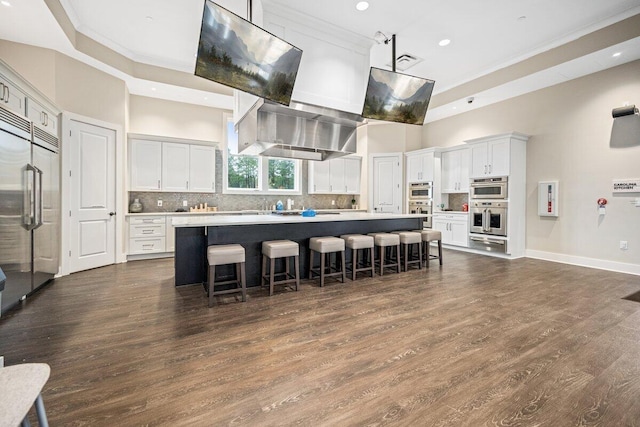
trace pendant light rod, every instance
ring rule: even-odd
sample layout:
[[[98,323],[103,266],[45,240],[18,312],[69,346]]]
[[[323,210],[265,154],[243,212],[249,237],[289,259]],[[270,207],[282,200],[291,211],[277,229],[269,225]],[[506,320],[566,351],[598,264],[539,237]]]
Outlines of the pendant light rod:
[[[253,13],[252,0],[248,0],[247,3],[247,14],[249,22],[253,22],[252,11]]]
[[[394,33],[391,38],[392,46],[392,71],[395,72],[396,72],[396,36]]]

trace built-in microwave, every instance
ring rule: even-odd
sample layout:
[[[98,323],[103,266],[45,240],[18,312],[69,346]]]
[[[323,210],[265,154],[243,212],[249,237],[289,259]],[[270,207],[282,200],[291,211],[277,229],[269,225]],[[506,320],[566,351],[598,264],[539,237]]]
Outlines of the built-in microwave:
[[[431,200],[433,197],[433,186],[432,182],[422,182],[420,183],[413,183],[409,184],[408,195],[408,200]]]
[[[508,181],[507,177],[499,177],[495,178],[490,178],[474,179],[470,184],[470,199],[492,199],[499,200],[508,198]]]

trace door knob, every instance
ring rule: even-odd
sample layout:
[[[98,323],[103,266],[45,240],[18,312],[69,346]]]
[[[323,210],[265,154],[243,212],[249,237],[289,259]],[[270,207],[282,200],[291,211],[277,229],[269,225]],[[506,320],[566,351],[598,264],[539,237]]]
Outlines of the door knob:
[[[116,212],[109,212],[109,216],[115,216],[116,214]]]

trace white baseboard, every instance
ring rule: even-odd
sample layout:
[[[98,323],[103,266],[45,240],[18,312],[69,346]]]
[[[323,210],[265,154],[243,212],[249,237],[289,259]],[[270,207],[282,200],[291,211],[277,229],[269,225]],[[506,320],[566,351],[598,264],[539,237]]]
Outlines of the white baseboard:
[[[563,254],[526,249],[526,257],[579,266],[617,272],[636,275],[640,275],[640,264],[623,263],[619,262]]]

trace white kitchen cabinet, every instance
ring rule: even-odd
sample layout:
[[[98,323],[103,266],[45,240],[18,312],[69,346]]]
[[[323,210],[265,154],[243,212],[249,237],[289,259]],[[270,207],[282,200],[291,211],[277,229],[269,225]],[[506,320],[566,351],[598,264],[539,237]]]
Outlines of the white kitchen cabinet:
[[[345,185],[345,189],[346,193],[351,194],[360,194],[361,158],[345,158],[345,171],[344,175]]]
[[[165,233],[166,235],[165,217],[160,215],[152,216],[154,215],[146,216],[141,216],[129,217],[129,247],[128,254],[132,255],[153,254],[166,252]]]
[[[27,117],[33,122],[35,126],[45,131],[54,136],[58,137],[59,124],[58,115],[31,98],[27,98]]]
[[[357,157],[348,157],[319,162],[309,162],[308,177],[308,194],[359,194],[360,188],[361,158]]]
[[[160,191],[162,179],[162,143],[158,141],[144,140],[134,140],[130,140],[130,189],[134,191]]]
[[[458,214],[434,213],[432,219],[432,225],[433,229],[441,231],[442,235],[442,243],[445,244],[463,247],[468,247],[468,235],[469,233],[468,214]]]
[[[0,74],[0,104],[12,111],[22,116],[26,116],[26,103],[27,97],[26,93],[21,90],[7,78]]]
[[[442,185],[441,189],[442,193],[467,193],[469,189],[469,160],[470,155],[468,147],[462,149],[458,149],[443,151],[441,156],[442,160]]]
[[[471,145],[471,178],[496,177],[508,176],[510,172],[510,138],[504,138],[485,142],[478,142]]]
[[[145,136],[138,138],[129,138],[129,154],[130,158],[129,171],[130,181],[129,190],[134,191],[200,192],[215,192],[215,146],[210,145],[190,144],[186,142],[169,142],[153,139]]]
[[[434,152],[425,152],[421,150],[417,150],[419,151],[406,153],[407,177],[407,183],[422,182],[434,182]]]
[[[189,145],[185,144],[171,143],[162,142],[162,190],[173,192],[185,192],[189,190],[189,180],[190,154]]]
[[[165,252],[175,252],[175,228],[172,224],[172,220],[173,216],[169,215],[166,218],[165,231],[166,229],[165,242]]]
[[[198,192],[211,192],[215,191],[215,147],[195,145],[189,145],[190,154],[189,177],[189,191]]]

